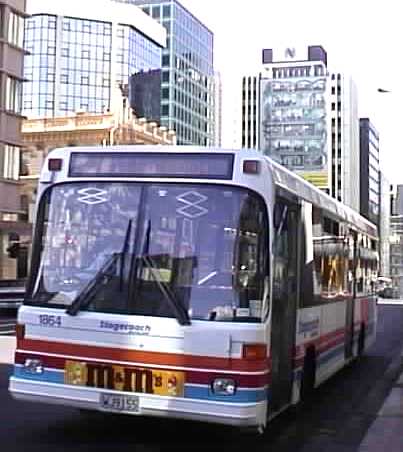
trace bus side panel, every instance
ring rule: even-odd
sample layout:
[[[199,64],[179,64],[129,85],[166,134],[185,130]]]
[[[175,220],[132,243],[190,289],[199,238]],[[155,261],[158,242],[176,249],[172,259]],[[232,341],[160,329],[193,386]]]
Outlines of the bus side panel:
[[[356,300],[355,318],[355,336],[354,338],[356,355],[358,352],[360,334],[364,334],[364,348],[366,349],[374,343],[376,337],[377,315],[376,295],[369,295],[364,297],[363,297]],[[363,327],[364,329],[364,333],[360,332]]]

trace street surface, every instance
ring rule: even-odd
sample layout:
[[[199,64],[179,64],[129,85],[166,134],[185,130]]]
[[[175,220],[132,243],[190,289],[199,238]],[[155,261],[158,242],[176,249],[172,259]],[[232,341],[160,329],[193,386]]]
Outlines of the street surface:
[[[0,364],[0,438],[1,450],[6,452],[23,451],[116,451],[125,450],[147,452],[174,450],[192,450],[290,452],[370,452],[383,451],[387,432],[378,427],[377,416],[402,370],[401,352],[403,344],[403,305],[379,305],[378,341],[364,358],[343,370],[317,390],[312,401],[305,406],[289,410],[271,423],[263,437],[248,436],[230,428],[226,427],[163,419],[150,418],[146,419],[96,413],[84,414],[75,409],[60,406],[40,405],[15,401],[8,394],[7,387],[11,366]],[[402,441],[398,435],[395,443],[389,438],[387,452],[402,451]]]

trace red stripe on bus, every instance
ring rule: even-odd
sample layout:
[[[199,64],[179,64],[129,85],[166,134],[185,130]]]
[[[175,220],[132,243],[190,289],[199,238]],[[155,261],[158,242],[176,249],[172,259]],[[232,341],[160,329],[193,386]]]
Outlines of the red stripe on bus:
[[[52,342],[29,339],[23,339],[18,342],[18,348],[21,352],[45,353],[59,355],[60,357],[67,356],[80,359],[92,359],[114,361],[120,361],[142,363],[149,365],[202,368],[218,369],[249,372],[267,371],[269,367],[269,359],[252,360],[248,360],[236,358],[224,358],[157,352],[132,350],[117,348],[103,347],[92,345],[88,346],[86,345]]]
[[[214,379],[220,377],[231,378],[235,380],[238,387],[253,388],[263,387],[271,383],[271,377],[270,373],[266,373],[255,375],[248,375],[233,373],[229,373],[193,371],[185,371],[185,382],[191,384],[197,384],[210,385]],[[44,356],[40,355],[44,367],[59,370],[64,370],[67,359],[63,357]],[[15,359],[15,364],[23,364],[27,358],[32,358],[34,354],[26,353],[16,352]],[[110,365],[110,363],[102,363],[90,361],[86,361],[86,364],[99,364]],[[139,362],[138,367],[148,367],[148,364],[140,363]],[[162,368],[163,371],[170,370]]]

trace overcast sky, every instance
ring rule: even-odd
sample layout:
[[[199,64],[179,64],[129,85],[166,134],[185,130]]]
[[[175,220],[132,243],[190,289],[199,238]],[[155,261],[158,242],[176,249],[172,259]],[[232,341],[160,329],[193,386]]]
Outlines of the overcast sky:
[[[234,144],[232,133],[234,122],[239,115],[240,101],[240,77],[244,74],[253,73],[259,69],[262,49],[279,46],[322,45],[328,53],[328,69],[343,72],[352,76],[358,88],[360,117],[370,117],[381,136],[381,166],[391,182],[403,184],[403,148],[400,133],[403,128],[403,122],[399,115],[403,101],[403,27],[399,1],[393,0],[340,0],[336,1],[324,0],[251,0],[240,2],[229,0],[179,0],[213,32],[215,37],[215,68],[221,72],[223,80],[224,136],[223,146],[230,146]],[[378,87],[390,90],[391,94],[377,94]]]

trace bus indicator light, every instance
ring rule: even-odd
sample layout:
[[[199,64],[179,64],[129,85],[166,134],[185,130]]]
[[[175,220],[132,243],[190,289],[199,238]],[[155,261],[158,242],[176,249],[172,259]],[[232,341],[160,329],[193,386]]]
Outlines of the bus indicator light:
[[[48,170],[51,171],[61,171],[62,167],[62,159],[61,159],[52,158],[48,160]]]
[[[23,340],[25,335],[25,325],[23,324],[16,324],[15,330],[16,334],[16,338],[19,340]]]
[[[266,344],[244,344],[243,347],[243,358],[247,360],[265,359],[267,356],[267,348]]]
[[[234,380],[229,378],[217,378],[211,383],[212,392],[217,395],[226,395],[228,396],[235,395],[236,389],[236,384]]]
[[[243,163],[243,172],[246,174],[259,174],[260,172],[260,162],[257,160],[244,160]]]
[[[26,373],[35,375],[36,374],[42,374],[44,371],[43,365],[41,360],[39,359],[31,359],[29,358],[25,360],[23,370]]]

